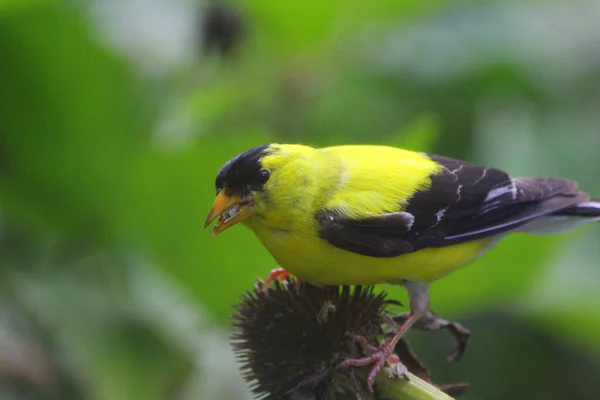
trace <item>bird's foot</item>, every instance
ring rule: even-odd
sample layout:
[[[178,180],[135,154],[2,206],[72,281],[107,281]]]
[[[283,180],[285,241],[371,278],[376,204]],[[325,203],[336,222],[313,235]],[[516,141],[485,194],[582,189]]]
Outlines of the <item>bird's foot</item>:
[[[339,366],[343,368],[352,367],[361,367],[373,364],[367,378],[367,388],[372,394],[376,375],[380,372],[387,362],[392,366],[391,374],[390,378],[397,378],[408,379],[408,372],[406,368],[400,361],[397,355],[393,353],[395,346],[395,342],[392,338],[379,347],[369,344],[365,337],[353,335],[353,337],[360,345],[364,352],[371,355],[366,357],[353,359],[351,358],[344,360]]]
[[[276,268],[271,270],[267,278],[261,285],[261,289],[264,293],[268,290],[272,283],[278,281],[282,283],[289,279],[290,273],[283,268]],[[295,281],[297,287],[301,281],[296,278]]]
[[[282,282],[286,281],[289,276],[289,272],[283,268],[273,268],[270,272],[266,280],[262,283],[261,287],[262,291],[267,291],[271,284],[277,281]]]
[[[413,326],[414,329],[426,331],[437,331],[443,329],[448,329],[456,339],[457,345],[451,352],[448,357],[448,361],[458,361],[465,352],[470,335],[470,331],[459,323],[448,321],[439,317],[431,311],[427,311]],[[404,324],[410,314],[409,313],[405,313],[393,318],[394,322],[400,325]]]

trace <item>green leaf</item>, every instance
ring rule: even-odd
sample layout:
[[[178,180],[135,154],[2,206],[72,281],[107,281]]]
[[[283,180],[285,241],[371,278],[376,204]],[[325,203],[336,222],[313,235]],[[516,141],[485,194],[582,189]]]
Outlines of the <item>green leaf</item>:
[[[122,172],[126,166],[136,136],[133,87],[126,67],[92,37],[80,17],[52,5],[38,7],[25,9],[18,13],[0,15],[0,52],[3,56],[0,65],[0,115],[0,123],[3,173],[1,182],[5,206],[29,224],[40,224],[62,230],[78,229],[96,222],[95,234],[101,234],[110,219],[123,189]]]
[[[56,2],[56,0],[0,0],[0,17],[4,13],[13,12],[17,12],[27,8],[35,7]]]
[[[425,115],[416,119],[407,127],[400,130],[389,137],[386,141],[389,145],[415,151],[426,152],[433,148],[439,136],[439,131],[437,125],[437,121],[433,115]]]
[[[338,41],[342,38],[355,34],[375,21],[380,23],[393,21],[397,25],[399,20],[408,16],[425,13],[442,2],[438,0],[417,1],[413,0],[402,1],[382,0],[374,2],[366,2],[359,0],[333,0],[329,1],[307,0],[301,1],[295,0],[283,2],[268,0],[253,0],[242,3],[245,9],[252,19],[255,33],[261,44],[277,50],[278,54],[289,54],[317,48],[321,45]]]

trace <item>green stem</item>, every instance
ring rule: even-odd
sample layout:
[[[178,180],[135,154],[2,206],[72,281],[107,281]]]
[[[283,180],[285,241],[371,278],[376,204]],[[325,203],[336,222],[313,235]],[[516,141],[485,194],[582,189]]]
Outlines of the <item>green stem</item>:
[[[376,377],[376,384],[382,397],[388,400],[454,400],[449,396],[431,384],[410,373],[409,374],[409,380],[399,379],[392,379],[388,378],[389,370],[384,370]]]

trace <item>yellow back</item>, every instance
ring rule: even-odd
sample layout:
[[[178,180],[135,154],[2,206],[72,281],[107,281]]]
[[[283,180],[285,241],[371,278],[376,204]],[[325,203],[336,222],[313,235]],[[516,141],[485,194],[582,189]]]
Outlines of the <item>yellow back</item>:
[[[401,211],[407,201],[416,191],[427,188],[431,184],[430,175],[442,168],[424,154],[392,147],[367,145],[355,145],[353,146],[338,146],[321,149],[322,153],[334,155],[342,161],[342,170],[339,188],[327,202],[327,206],[338,209],[344,214],[354,217],[360,217],[391,212]]]

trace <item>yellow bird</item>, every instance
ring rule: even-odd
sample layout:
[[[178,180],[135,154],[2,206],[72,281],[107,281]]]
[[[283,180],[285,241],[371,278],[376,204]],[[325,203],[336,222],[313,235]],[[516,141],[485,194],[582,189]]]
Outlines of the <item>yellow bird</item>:
[[[213,236],[240,222],[253,231],[282,268],[272,271],[267,283],[288,272],[314,285],[341,285],[390,283],[404,285],[409,293],[410,315],[392,338],[377,349],[362,343],[369,357],[344,361],[345,366],[373,365],[368,382],[371,391],[375,376],[387,361],[402,367],[393,353],[396,344],[408,329],[420,320],[423,326],[433,328],[447,323],[429,311],[428,285],[480,257],[507,233],[520,232],[545,234],[563,231],[586,222],[600,219],[600,202],[591,200],[589,195],[578,190],[576,183],[565,179],[513,177],[498,169],[481,166],[445,157],[409,151],[393,147],[369,145],[351,145],[320,148],[288,144],[270,144],[252,148],[238,155],[222,166],[216,178],[217,197],[206,221],[206,227],[219,216]]]

